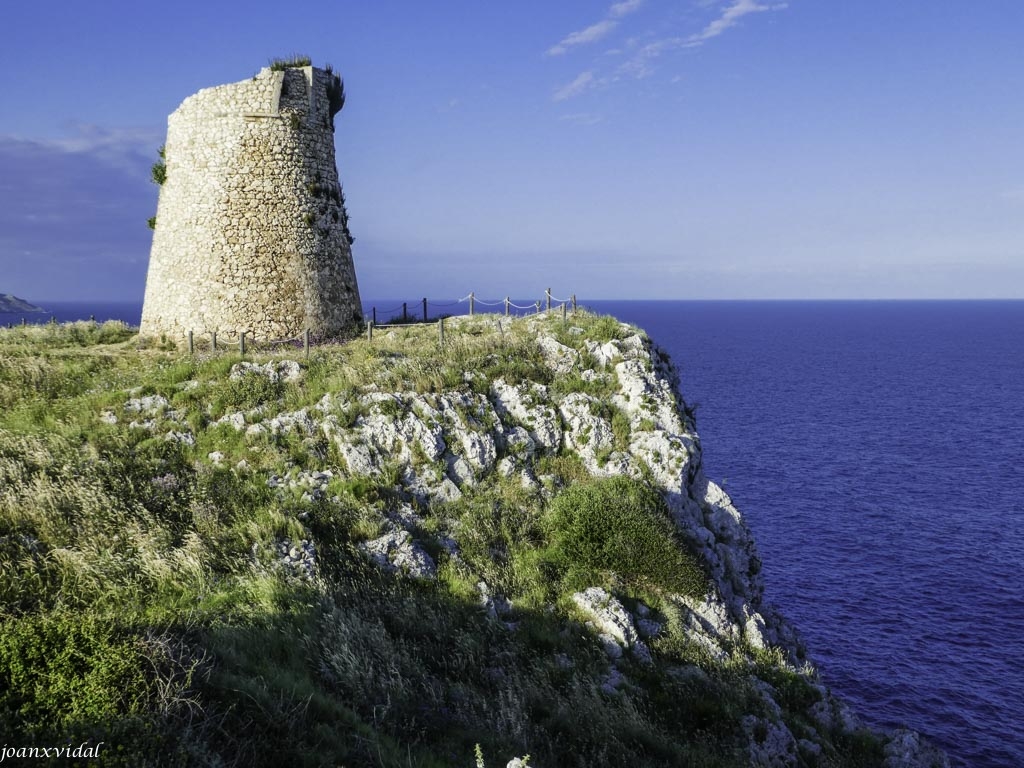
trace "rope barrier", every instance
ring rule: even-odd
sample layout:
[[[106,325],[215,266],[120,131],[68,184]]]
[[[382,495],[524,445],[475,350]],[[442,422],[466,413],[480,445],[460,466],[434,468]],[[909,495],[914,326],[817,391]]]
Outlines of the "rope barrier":
[[[372,340],[372,329],[406,327],[410,325],[440,325],[443,344],[443,318],[451,315],[445,315],[431,320],[427,318],[427,307],[451,307],[469,301],[471,316],[475,304],[487,307],[504,306],[507,314],[509,309],[539,311],[544,302],[561,302],[564,316],[565,305],[572,303],[575,312],[576,302],[574,296],[569,299],[560,299],[553,297],[549,291],[545,291],[545,298],[528,305],[516,304],[507,298],[494,301],[486,301],[476,298],[473,292],[453,302],[432,302],[425,298],[402,304],[390,309],[380,310],[383,314],[392,313],[403,310],[402,322],[396,322],[381,324],[376,324],[377,308],[373,307],[373,320],[367,323],[367,332]],[[248,331],[242,332],[236,340],[219,339],[217,332],[210,332],[212,350],[216,351],[220,348],[239,348],[244,356],[247,349],[254,351],[282,345],[301,344],[305,349],[308,357],[310,344],[331,341],[333,337],[318,337],[314,339],[307,329],[303,335],[284,339],[259,340]],[[423,306],[423,320],[412,319],[417,313],[408,311],[409,304]],[[189,331],[188,336],[188,347],[190,355],[194,353],[194,332]],[[333,340],[339,341],[345,338],[343,334]]]
[[[263,340],[258,341],[254,340],[253,344],[254,348],[257,344],[260,346],[271,346],[294,343],[303,343],[303,337],[294,337],[289,339],[261,341]]]
[[[415,326],[434,325],[441,321],[437,320],[431,320],[425,323],[421,321],[416,322],[389,324],[374,324],[374,330],[397,328],[407,328]]]

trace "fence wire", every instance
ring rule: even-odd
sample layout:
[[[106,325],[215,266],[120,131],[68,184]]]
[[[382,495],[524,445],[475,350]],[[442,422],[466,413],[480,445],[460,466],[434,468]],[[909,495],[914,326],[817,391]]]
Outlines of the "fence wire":
[[[545,291],[545,300],[539,300],[531,304],[524,305],[516,304],[507,298],[490,301],[478,299],[472,291],[462,298],[448,302],[431,301],[425,298],[402,304],[386,309],[371,308],[375,319],[378,311],[382,314],[394,313],[404,309],[404,320],[414,317],[415,313],[409,311],[409,305],[442,308],[453,307],[469,301],[471,310],[477,304],[486,307],[503,306],[508,309],[541,311],[541,305],[547,300],[561,304],[564,310],[566,305],[571,303],[575,312],[577,304],[574,295],[567,299],[557,299],[549,291]],[[308,329],[302,335],[283,339],[259,340],[245,332],[233,340],[219,336],[216,332],[209,334],[212,349],[216,351],[222,348],[235,348],[256,351],[285,345],[298,344],[305,346],[340,340],[333,337],[313,338]],[[439,324],[443,318],[412,320],[407,322],[378,324],[374,321],[367,323],[377,329],[404,327],[410,325]],[[193,338],[202,338],[207,335],[189,332],[190,341],[189,350],[193,352]]]

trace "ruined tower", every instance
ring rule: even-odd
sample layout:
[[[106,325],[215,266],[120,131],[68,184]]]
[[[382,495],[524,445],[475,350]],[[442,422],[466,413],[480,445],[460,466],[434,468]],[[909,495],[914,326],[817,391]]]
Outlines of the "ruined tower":
[[[351,252],[351,239],[334,153],[334,117],[344,104],[343,82],[333,72],[308,66],[274,66],[245,81],[201,90],[185,100],[169,118],[165,150],[166,176],[160,192],[141,323],[143,335],[217,332],[232,337],[244,330],[262,339],[292,338],[308,327],[317,335],[332,335],[361,318],[361,306]]]

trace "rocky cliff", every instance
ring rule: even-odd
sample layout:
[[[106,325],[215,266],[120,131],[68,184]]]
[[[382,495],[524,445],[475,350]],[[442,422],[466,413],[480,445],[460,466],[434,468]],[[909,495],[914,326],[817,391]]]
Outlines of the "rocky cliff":
[[[261,760],[292,738],[318,738],[309,760],[399,765],[414,748],[418,765],[468,765],[474,741],[491,760],[531,752],[531,765],[944,766],[947,761],[910,732],[882,735],[869,731],[819,680],[793,628],[766,602],[756,546],[734,502],[704,474],[700,442],[671,361],[642,331],[609,318],[582,313],[565,321],[555,316],[450,318],[442,347],[435,326],[401,327],[303,358],[165,360],[162,374],[79,409],[101,433],[82,461],[114,464],[112,487],[143,501],[117,525],[141,536],[124,555],[78,539],[76,554],[59,557],[95,575],[119,563],[110,579],[152,580],[140,616],[165,615],[189,628],[142,642],[162,675],[160,689],[176,692],[155,727],[179,753],[215,760]],[[75,468],[77,448],[62,447],[61,461],[38,459],[46,451],[22,448],[35,464],[4,470],[9,483],[0,513],[47,497],[45,476],[57,465]],[[20,559],[30,576],[33,559],[68,549],[49,528],[22,527],[0,545],[32,549]],[[102,483],[87,494],[97,509],[122,508]],[[142,563],[127,578],[117,557]]]

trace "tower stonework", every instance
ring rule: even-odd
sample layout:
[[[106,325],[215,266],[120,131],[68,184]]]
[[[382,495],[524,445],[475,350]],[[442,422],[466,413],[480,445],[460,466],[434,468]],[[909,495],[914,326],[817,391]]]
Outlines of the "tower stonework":
[[[165,152],[166,176],[160,192],[141,323],[141,334],[181,337],[190,332],[217,332],[233,337],[244,330],[262,339],[292,338],[307,328],[317,335],[333,335],[362,318],[345,206],[334,158],[334,116],[344,104],[343,84],[335,73],[309,66],[262,70],[250,80],[204,89],[185,100],[169,118]]]

